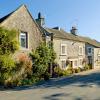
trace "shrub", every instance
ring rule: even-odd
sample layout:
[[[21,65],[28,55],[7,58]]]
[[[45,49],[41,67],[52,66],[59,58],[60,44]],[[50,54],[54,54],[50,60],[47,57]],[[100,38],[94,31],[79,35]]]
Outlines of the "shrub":
[[[91,69],[91,65],[90,67],[88,64],[84,66],[84,70],[88,70]]]
[[[43,76],[44,78],[44,80],[49,80],[51,76],[50,73],[49,73],[46,71]]]
[[[41,80],[42,75],[46,73],[45,72],[48,70],[49,64],[50,63],[52,63],[53,62],[55,58],[55,54],[54,51],[49,48],[47,48],[49,47],[44,44],[46,43],[42,43],[39,47],[37,47],[36,51],[33,51],[30,55],[32,59],[33,64],[32,68],[33,72],[33,75],[40,78]]]
[[[74,68],[73,71],[73,73],[78,73],[82,71],[82,70],[79,66],[78,68]]]
[[[73,72],[73,68],[69,65],[67,69],[68,74],[72,74]]]
[[[18,32],[14,30],[9,30],[3,27],[0,27],[0,83],[6,86],[12,84],[13,84],[13,82],[12,77],[13,77],[15,73],[14,74],[14,70],[16,66],[15,67],[15,62],[12,58],[12,54],[15,53],[16,50],[18,50],[18,46],[19,48],[16,36],[18,35]]]
[[[70,75],[71,73],[69,69],[68,70],[64,70],[59,67],[55,67],[54,70],[54,72],[58,77]]]
[[[1,57],[0,55],[0,81],[1,83],[6,85],[10,80],[11,82],[11,77],[14,75],[13,70],[15,67],[15,62],[14,61],[10,56],[6,55],[2,55]]]
[[[18,34],[19,33],[15,30],[8,30],[3,27],[0,27],[0,55],[3,55],[8,54],[8,55],[12,54],[17,50],[18,50],[19,47],[18,44],[16,37]]]
[[[23,53],[19,55],[18,58],[19,58],[16,64],[16,67],[15,71],[16,73],[15,78],[23,79],[27,77],[28,75],[32,75],[32,63],[31,59],[25,54]]]

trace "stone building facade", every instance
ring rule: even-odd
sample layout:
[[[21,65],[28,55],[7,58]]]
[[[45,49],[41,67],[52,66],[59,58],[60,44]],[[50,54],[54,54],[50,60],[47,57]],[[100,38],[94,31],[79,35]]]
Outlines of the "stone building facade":
[[[19,51],[17,51],[18,53],[21,52],[31,52],[31,50],[35,50],[38,45],[39,47],[39,45],[42,40],[42,34],[41,30],[38,25],[32,17],[30,13],[25,5],[23,5],[16,10],[6,16],[4,16],[4,17],[0,19],[0,26],[6,27],[8,29],[14,29],[18,31],[18,33],[19,33],[17,38],[19,42],[20,46]]]
[[[80,41],[72,34],[70,34],[66,32],[61,29],[57,28],[59,29],[53,29],[45,28],[47,32],[52,33],[53,33],[53,45],[54,51],[55,51],[57,56],[56,61],[62,69],[67,69],[69,65],[69,64],[66,63],[69,62],[71,63],[71,67],[76,68],[81,67],[82,69],[83,65],[83,61],[85,58],[85,43]],[[48,42],[48,37],[47,40]]]
[[[34,19],[31,15],[26,6],[24,5],[21,6],[21,7],[0,19],[0,27],[2,26],[7,28],[9,29],[13,29],[17,30],[19,34],[18,35],[17,39],[18,39],[20,46],[20,50],[15,54],[26,53],[31,52],[31,51],[36,49],[43,40],[48,44],[46,45],[50,45],[51,42],[53,42],[53,46],[55,53],[56,51],[57,56],[56,61],[59,65],[61,68],[65,69],[69,68],[67,66],[68,64],[66,63],[70,62],[72,67],[75,68],[82,67],[80,68],[84,67],[84,66],[83,62],[87,60],[90,65],[94,68],[99,68],[100,66],[100,42],[98,42],[92,39],[86,37],[78,36],[76,32],[78,30],[74,27],[72,27],[72,29],[70,33],[67,33],[67,32],[63,30],[58,27],[53,28],[44,28],[43,26],[45,22],[44,23],[44,19],[41,15],[41,13],[38,14],[38,17],[35,21]]]

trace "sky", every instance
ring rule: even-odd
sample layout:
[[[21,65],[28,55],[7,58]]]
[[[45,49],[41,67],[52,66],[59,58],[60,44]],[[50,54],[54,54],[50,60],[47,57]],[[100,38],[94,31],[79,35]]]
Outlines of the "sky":
[[[45,27],[49,27],[52,28],[57,26],[67,31],[69,33],[72,26],[76,26],[78,30],[78,35],[86,36],[99,41],[100,43],[100,0],[0,0],[0,18],[9,13],[13,11],[21,5],[24,4],[26,5],[32,15],[35,20],[37,17],[38,12],[42,12],[41,13],[45,18]]]

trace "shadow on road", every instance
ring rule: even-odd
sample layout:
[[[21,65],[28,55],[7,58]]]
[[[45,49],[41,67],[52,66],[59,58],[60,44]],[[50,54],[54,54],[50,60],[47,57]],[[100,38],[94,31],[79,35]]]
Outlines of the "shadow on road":
[[[93,72],[95,73],[91,73],[87,75],[76,75],[68,77],[53,79],[52,79],[48,81],[42,81],[36,84],[31,86],[27,86],[17,87],[13,89],[9,89],[14,91],[27,90],[31,89],[46,88],[58,88],[69,85],[75,85],[75,84],[80,87],[85,87],[89,86],[96,85],[100,86],[100,72]],[[4,90],[6,89],[2,89],[0,90]]]

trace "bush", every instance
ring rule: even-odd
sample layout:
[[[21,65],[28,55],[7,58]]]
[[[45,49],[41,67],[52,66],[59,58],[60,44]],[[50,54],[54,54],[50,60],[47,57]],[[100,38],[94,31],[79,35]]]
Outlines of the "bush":
[[[55,67],[54,70],[54,72],[58,77],[70,75],[71,73],[69,69],[68,70],[64,70],[59,67]]]
[[[10,59],[9,57],[8,61],[9,62],[8,64],[10,66],[7,66],[7,63],[6,65],[6,69],[4,70],[4,74],[0,74],[4,76],[1,77],[4,79],[4,83],[5,87],[19,86],[20,85],[23,83],[22,80],[26,80],[27,82],[29,74],[31,77],[32,73],[32,62],[28,56],[24,54],[20,54],[19,59],[16,63],[16,64],[14,63],[16,62],[14,62],[10,64],[9,64],[11,61],[9,61]],[[11,65],[15,65],[14,67],[11,67]],[[30,84],[28,82],[25,83]],[[30,79],[29,82],[31,82]],[[8,71],[7,69],[8,68]]]
[[[44,80],[49,80],[51,76],[50,73],[49,73],[46,71],[43,76],[44,78]]]
[[[85,65],[84,69],[85,71],[91,69],[91,65],[90,67],[87,63],[87,65]]]
[[[33,72],[33,75],[40,78],[41,80],[43,73],[44,75],[47,70],[48,70],[49,64],[50,63],[52,63],[54,61],[55,57],[54,51],[49,48],[44,44],[46,43],[42,43],[39,47],[37,47],[36,51],[33,51],[30,55],[32,59],[33,64],[32,68]]]
[[[19,33],[15,30],[8,30],[3,27],[0,27],[0,55],[5,55],[5,54],[9,55],[15,53],[16,49],[17,51],[19,47],[18,44],[16,37],[18,34]]]
[[[19,54],[21,55],[17,57],[19,58],[16,64],[15,72],[15,76],[14,74],[13,78],[15,81],[18,80],[19,80],[19,81],[24,79],[28,77],[27,76],[31,75],[30,76],[32,75],[32,61],[31,60],[26,54],[22,53],[23,54]]]
[[[6,55],[1,55],[0,58],[0,83],[5,84],[7,84],[10,80],[11,82],[11,77],[14,75],[13,70],[15,67],[15,62],[14,61],[10,56]]]
[[[82,71],[82,70],[79,66],[78,68],[74,68],[73,71],[73,73],[78,73]]]

